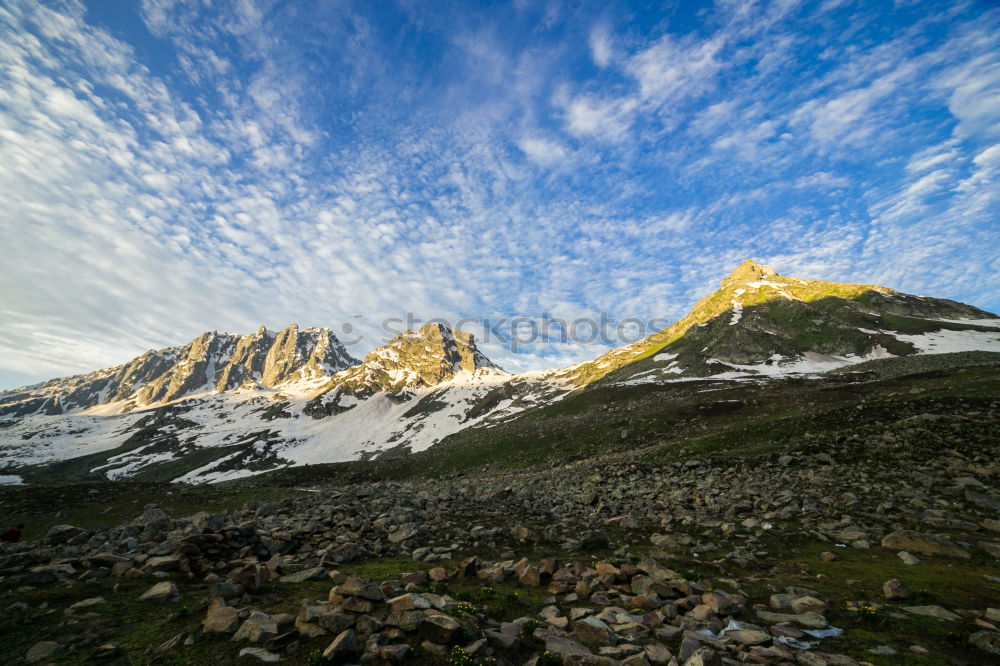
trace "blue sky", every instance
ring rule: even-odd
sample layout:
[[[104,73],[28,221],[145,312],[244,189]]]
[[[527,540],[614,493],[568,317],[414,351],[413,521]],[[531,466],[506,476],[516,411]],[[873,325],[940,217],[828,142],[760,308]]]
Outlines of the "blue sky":
[[[1000,15],[993,2],[612,2],[276,1],[248,0],[51,3],[5,0],[0,3],[0,388],[116,364],[146,350],[185,342],[206,329],[248,332],[259,327],[354,325],[365,338],[350,350],[359,356],[383,340],[376,324],[386,316],[510,318],[514,316],[679,318],[741,260],[753,257],[788,275],[877,284],[1000,310]],[[551,367],[593,358],[606,347],[552,342],[513,353],[494,342],[483,348],[510,371]]]

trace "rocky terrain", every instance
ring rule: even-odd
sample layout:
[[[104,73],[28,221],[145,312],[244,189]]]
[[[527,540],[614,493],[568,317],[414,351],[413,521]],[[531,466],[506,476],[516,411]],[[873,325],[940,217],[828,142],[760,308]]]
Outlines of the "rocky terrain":
[[[665,444],[613,450],[579,460],[555,459],[521,468],[489,462],[433,477],[385,463],[280,471],[230,486],[243,505],[176,516],[151,502],[119,525],[100,525],[104,515],[75,514],[82,524],[36,524],[35,540],[3,547],[0,557],[3,597],[4,659],[45,662],[188,663],[276,660],[292,663],[652,664],[986,664],[1000,659],[997,600],[1000,596],[1000,495],[997,491],[1000,402],[994,365],[985,368],[991,391],[965,377],[980,366],[954,372],[952,389],[979,387],[964,399],[950,400],[939,384],[911,375],[886,381],[921,382],[924,394],[907,389],[894,417],[856,403],[861,417],[824,428],[822,422],[776,450],[723,451]],[[79,504],[121,508],[127,494],[152,500],[161,490],[123,483],[57,486],[65,498],[79,492]],[[4,515],[26,515],[42,499],[10,487],[2,495]]]
[[[0,428],[8,461],[31,450],[42,462],[6,468],[29,483],[0,487],[0,523],[26,523],[24,541],[0,544],[0,654],[3,663],[217,664],[232,663],[668,666],[1000,663],[1000,360],[996,317],[960,304],[899,294],[885,289],[782,278],[766,267],[748,263],[674,328],[590,365],[531,375],[508,375],[479,352],[472,338],[433,324],[398,337],[356,363],[345,359],[327,333],[291,330],[232,341],[199,337],[168,369],[121,381],[98,400],[93,387],[136,375],[120,368],[97,379],[64,381],[94,406],[46,415],[47,405],[75,405],[53,385],[6,395],[8,407],[44,397],[31,415],[9,410]],[[162,402],[106,415],[142,394]],[[201,364],[226,344],[226,363]]]

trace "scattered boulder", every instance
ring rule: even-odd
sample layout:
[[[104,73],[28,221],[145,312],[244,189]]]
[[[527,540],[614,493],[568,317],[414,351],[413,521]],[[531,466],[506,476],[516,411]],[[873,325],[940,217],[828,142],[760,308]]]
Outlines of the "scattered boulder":
[[[60,643],[53,641],[41,641],[32,646],[27,652],[25,656],[25,661],[29,663],[35,663],[49,658],[57,654],[62,651],[63,647]]]
[[[255,643],[260,643],[269,641],[277,636],[279,632],[277,621],[268,614],[258,611],[252,611],[249,616],[240,626],[232,638],[233,641],[247,641]]]
[[[203,622],[203,631],[210,633],[225,633],[230,634],[235,632],[239,626],[239,618],[237,610],[232,607],[213,602],[209,606],[206,619]]]
[[[277,663],[281,661],[281,658],[279,654],[261,648],[253,647],[245,647],[239,651],[238,656],[242,657],[246,656],[255,658],[265,663]]]
[[[815,612],[807,612],[799,614],[794,614],[778,613],[761,610],[757,610],[756,614],[762,620],[766,622],[777,623],[784,623],[797,624],[804,627],[812,629],[824,629],[828,627],[828,620],[822,615]]]
[[[60,525],[56,525],[49,529],[45,539],[50,545],[59,545],[70,541],[84,532],[84,529],[71,525],[64,524]]]
[[[583,643],[587,645],[609,645],[613,646],[616,642],[614,633],[606,623],[593,616],[589,616],[573,622],[573,630],[577,638]]]
[[[279,582],[286,583],[302,583],[310,581],[323,580],[327,575],[326,569],[322,567],[311,567],[293,573],[287,574],[279,578]]]
[[[325,658],[332,661],[336,661],[345,660],[358,654],[360,650],[355,632],[351,629],[347,629],[337,635],[327,648],[322,653]]]
[[[971,645],[991,655],[1000,655],[1000,633],[991,631],[977,631],[970,635],[968,641]]]
[[[684,666],[722,666],[722,659],[719,653],[712,649],[704,647],[701,647],[694,651],[694,653],[684,662]]]
[[[960,616],[938,605],[926,605],[924,606],[915,606],[903,607],[903,610],[911,614],[934,618],[949,621],[956,621],[961,620]]]
[[[903,600],[911,598],[913,594],[912,590],[898,579],[894,578],[885,582],[882,587],[884,597],[888,600]]]
[[[972,556],[967,551],[951,543],[943,537],[928,534],[924,534],[909,530],[898,530],[888,534],[883,538],[881,543],[883,547],[896,549],[911,550],[929,556],[941,556],[969,560]]]
[[[180,591],[174,583],[168,581],[164,581],[154,585],[150,588],[137,599],[140,601],[145,601],[161,603],[170,602],[178,602],[182,597]]]
[[[566,658],[581,657],[586,657],[593,654],[590,649],[581,643],[567,638],[554,635],[548,635],[545,640],[545,648],[546,652]]]
[[[453,617],[442,614],[432,614],[424,617],[418,626],[418,633],[428,641],[441,645],[450,645],[457,641],[461,635],[462,629],[461,623]]]
[[[345,581],[334,589],[334,593],[341,596],[352,597],[356,597],[373,601],[381,601],[385,599],[385,595],[377,584],[365,581],[359,578],[351,576],[347,578]]]

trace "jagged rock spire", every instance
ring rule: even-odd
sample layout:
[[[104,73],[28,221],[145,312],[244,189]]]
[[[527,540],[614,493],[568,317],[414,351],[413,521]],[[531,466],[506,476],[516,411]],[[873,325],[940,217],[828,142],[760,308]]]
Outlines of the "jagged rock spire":
[[[251,335],[235,335],[210,331],[202,334],[186,345],[148,352],[124,365],[26,387],[23,392],[0,399],[0,413],[33,413],[41,409],[51,413],[127,400],[127,410],[173,401],[195,393],[229,390],[243,386],[275,386],[288,381],[328,376],[357,364],[333,333],[326,329],[300,329],[293,324],[274,334],[263,326]]]

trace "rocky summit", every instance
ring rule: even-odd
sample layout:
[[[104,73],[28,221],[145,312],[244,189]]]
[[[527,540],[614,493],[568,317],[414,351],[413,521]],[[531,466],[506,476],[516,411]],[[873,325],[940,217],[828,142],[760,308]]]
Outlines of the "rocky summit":
[[[6,474],[24,483],[0,487],[2,527],[24,522],[23,539],[0,543],[0,659],[5,663],[123,663],[446,664],[450,666],[656,666],[1000,664],[1000,322],[994,315],[951,301],[906,295],[886,288],[783,277],[770,267],[746,261],[676,325],[590,363],[544,373],[511,376],[483,355],[473,337],[433,323],[401,334],[355,362],[328,330],[290,328],[244,336],[206,334],[184,347],[152,353],[117,368],[5,393],[0,428]]]

